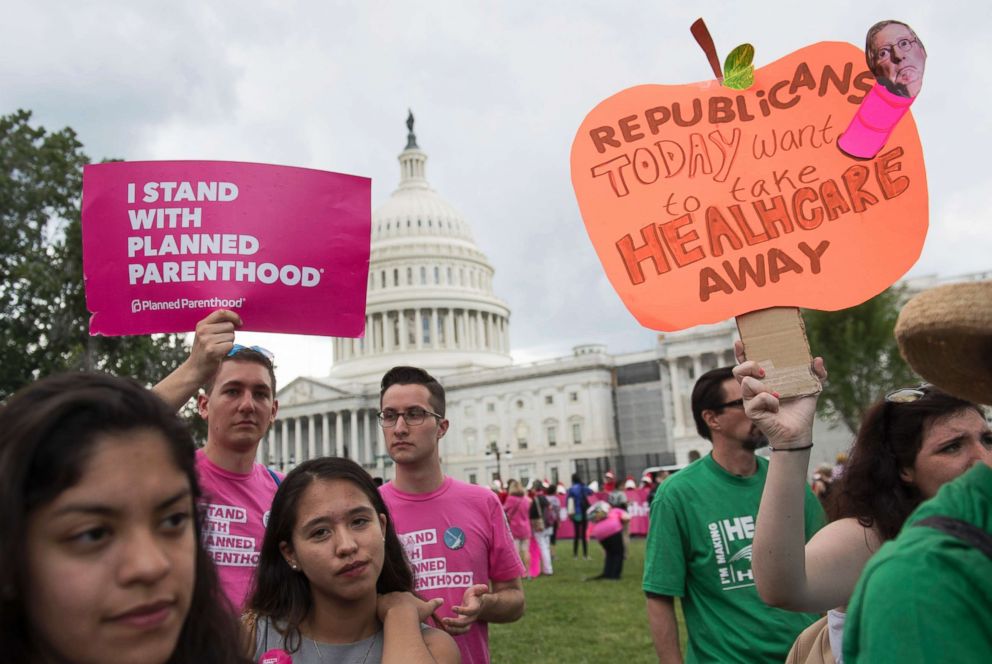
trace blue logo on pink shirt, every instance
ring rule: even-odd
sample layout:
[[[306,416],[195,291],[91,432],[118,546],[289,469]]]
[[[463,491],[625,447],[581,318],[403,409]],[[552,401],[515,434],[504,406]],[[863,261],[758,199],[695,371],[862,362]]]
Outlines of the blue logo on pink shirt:
[[[457,550],[463,547],[466,539],[465,534],[460,528],[454,526],[449,528],[444,532],[443,540],[448,549]]]

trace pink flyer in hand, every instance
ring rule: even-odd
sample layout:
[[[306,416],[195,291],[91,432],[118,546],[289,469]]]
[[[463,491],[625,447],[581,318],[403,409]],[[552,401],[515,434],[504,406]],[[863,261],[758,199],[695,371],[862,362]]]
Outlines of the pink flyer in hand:
[[[90,333],[110,336],[191,331],[206,314],[220,308],[238,311],[247,330],[329,336],[357,337],[363,335],[371,228],[371,182],[368,178],[301,168],[250,163],[211,161],[161,161],[94,164],[84,167],[82,210],[85,293],[90,316]]]

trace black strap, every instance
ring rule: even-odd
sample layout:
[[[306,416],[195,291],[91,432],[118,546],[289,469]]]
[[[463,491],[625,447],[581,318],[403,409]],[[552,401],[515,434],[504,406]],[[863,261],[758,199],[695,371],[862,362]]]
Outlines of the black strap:
[[[267,467],[266,469],[272,478],[277,488],[281,485],[281,480],[277,474],[272,469]]]
[[[932,516],[916,522],[914,526],[923,526],[935,529],[958,539],[981,551],[992,560],[992,534],[970,523],[959,519],[943,516]]]

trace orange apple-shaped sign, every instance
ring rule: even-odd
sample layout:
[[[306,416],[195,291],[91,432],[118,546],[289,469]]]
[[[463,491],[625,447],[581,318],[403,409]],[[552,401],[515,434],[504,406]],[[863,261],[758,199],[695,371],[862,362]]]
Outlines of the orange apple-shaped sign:
[[[627,89],[603,101],[588,114],[574,139],[571,155],[572,181],[586,229],[613,286],[639,322],[652,329],[673,331],[775,306],[791,306],[835,310],[857,305],[884,290],[902,276],[920,256],[928,225],[928,197],[922,149],[914,120],[907,113],[876,158],[861,161],[843,154],[835,144],[876,80],[866,68],[863,51],[848,43],[824,43],[808,46],[756,71],[753,85],[745,90],[728,89],[715,80],[687,85],[645,85]]]

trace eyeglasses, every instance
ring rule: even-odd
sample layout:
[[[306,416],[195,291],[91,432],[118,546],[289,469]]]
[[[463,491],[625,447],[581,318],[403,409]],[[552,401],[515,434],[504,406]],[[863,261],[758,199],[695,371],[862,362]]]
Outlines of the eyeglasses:
[[[380,425],[384,428],[390,428],[396,426],[398,420],[401,415],[408,426],[416,426],[422,424],[428,415],[443,420],[443,416],[428,410],[418,407],[412,407],[404,412],[389,410],[379,412],[377,415]]]
[[[893,49],[897,48],[904,54],[909,52],[919,42],[915,39],[902,38],[893,44],[887,44],[883,46],[876,51],[876,60],[882,62],[889,60],[893,53]]]
[[[743,408],[743,398],[731,401],[721,404],[713,410],[722,410],[726,408],[739,407]]]
[[[932,388],[930,384],[925,383],[915,387],[900,388],[890,392],[885,395],[885,401],[889,403],[911,403],[924,398],[929,394]]]
[[[274,360],[274,352],[257,345],[251,346],[246,346],[239,344],[234,344],[231,350],[227,353],[227,357],[232,357],[245,350],[253,351],[263,356],[271,362]]]

